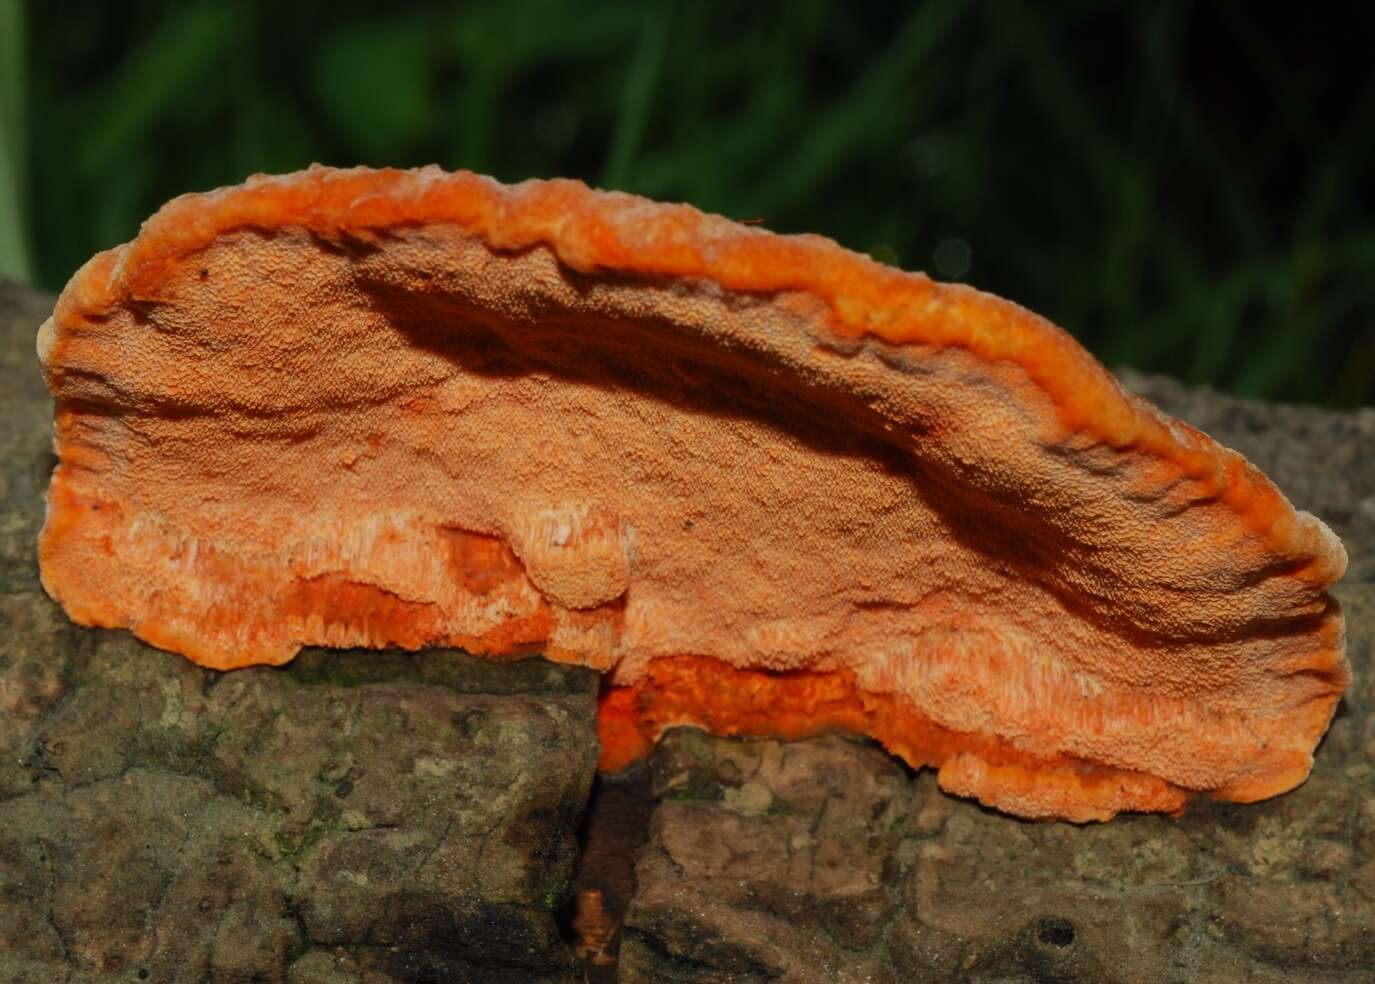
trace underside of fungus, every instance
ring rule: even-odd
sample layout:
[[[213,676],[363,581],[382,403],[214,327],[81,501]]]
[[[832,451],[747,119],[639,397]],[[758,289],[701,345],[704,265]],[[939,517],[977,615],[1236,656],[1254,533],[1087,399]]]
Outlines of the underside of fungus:
[[[1192,793],[1251,802],[1301,783],[1348,679],[1339,609],[1326,593],[1346,565],[1340,542],[1238,455],[1127,393],[1062,330],[1006,301],[879,265],[819,237],[782,237],[695,211],[555,180],[507,187],[473,174],[316,169],[172,201],[127,245],[94,257],[71,281],[37,343],[56,406],[57,465],[39,551],[44,585],[78,623],[120,628],[216,669],[289,661],[301,646],[455,646],[499,658],[537,653],[603,670],[602,767],[615,770],[645,752],[665,728],[692,723],[719,733],[800,736],[836,727],[872,736],[914,766],[936,766],[942,787],[1020,816],[1103,820],[1122,810],[1178,812]]]

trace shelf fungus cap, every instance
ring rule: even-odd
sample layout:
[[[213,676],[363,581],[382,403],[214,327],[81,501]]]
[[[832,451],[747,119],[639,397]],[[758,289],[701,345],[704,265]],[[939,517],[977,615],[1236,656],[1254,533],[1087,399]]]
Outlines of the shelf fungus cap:
[[[171,201],[126,245],[95,257],[73,277],[37,344],[55,404],[57,456],[40,550],[43,584],[77,623],[122,628],[212,668],[286,662],[303,646],[454,646],[497,657],[537,653],[603,670],[602,766],[615,769],[646,751],[665,728],[692,723],[725,734],[804,735],[836,727],[871,735],[914,766],[935,766],[944,789],[1028,818],[1105,819],[1122,810],[1178,812],[1191,794],[1250,802],[1300,784],[1348,680],[1339,608],[1327,593],[1346,566],[1341,543],[1238,455],[1128,393],[1065,332],[1005,300],[878,264],[816,236],[781,236],[681,207],[555,180],[507,186],[467,172],[316,169]]]

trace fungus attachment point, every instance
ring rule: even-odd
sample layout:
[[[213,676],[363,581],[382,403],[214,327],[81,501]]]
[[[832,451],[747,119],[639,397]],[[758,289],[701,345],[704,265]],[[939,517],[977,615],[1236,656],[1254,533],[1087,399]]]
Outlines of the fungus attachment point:
[[[641,756],[667,727],[694,723],[724,734],[804,735],[835,727],[872,735],[911,764],[934,766],[945,789],[1023,816],[1102,820],[1122,810],[1178,811],[1194,792],[1248,802],[1301,783],[1347,680],[1340,613],[1326,592],[1345,567],[1340,543],[1239,456],[1128,394],[1063,331],[1006,301],[880,265],[817,237],[783,237],[694,211],[558,181],[506,186],[466,173],[312,169],[170,202],[130,244],[93,258],[71,281],[37,344],[56,407],[57,466],[39,551],[45,587],[79,623],[122,628],[217,669],[290,660],[301,646],[455,646],[496,657],[536,653],[607,672],[601,715],[604,768]]]

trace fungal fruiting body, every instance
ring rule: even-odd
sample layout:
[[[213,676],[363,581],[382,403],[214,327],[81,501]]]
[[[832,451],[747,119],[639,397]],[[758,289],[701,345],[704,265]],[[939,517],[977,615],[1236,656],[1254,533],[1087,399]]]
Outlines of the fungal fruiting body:
[[[1178,811],[1191,793],[1251,802],[1301,783],[1348,678],[1339,608],[1327,593],[1346,565],[1340,542],[1238,455],[1129,394],[1062,330],[1002,299],[882,266],[816,236],[784,237],[697,212],[559,180],[507,186],[467,173],[315,169],[169,202],[130,244],[96,256],[71,281],[37,343],[54,398],[57,457],[39,551],[44,586],[77,623],[120,628],[216,669],[289,661],[301,646],[453,646],[500,658],[534,653],[603,670],[603,767],[620,767],[677,723],[731,733],[796,736],[834,727],[870,734],[914,766],[936,766],[942,787],[1020,816],[1103,820],[1122,810]]]

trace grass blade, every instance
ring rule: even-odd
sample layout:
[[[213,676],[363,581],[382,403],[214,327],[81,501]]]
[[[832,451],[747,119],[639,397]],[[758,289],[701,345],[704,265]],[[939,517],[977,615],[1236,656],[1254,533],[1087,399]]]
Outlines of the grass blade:
[[[23,0],[0,0],[0,275],[28,281],[32,275],[28,251],[26,158],[27,148],[25,111],[27,73],[24,58],[25,33]]]
[[[628,71],[620,105],[612,146],[601,181],[605,187],[627,190],[648,117],[653,94],[662,67],[672,15],[672,6],[648,5],[646,9],[645,23],[636,55]]]

